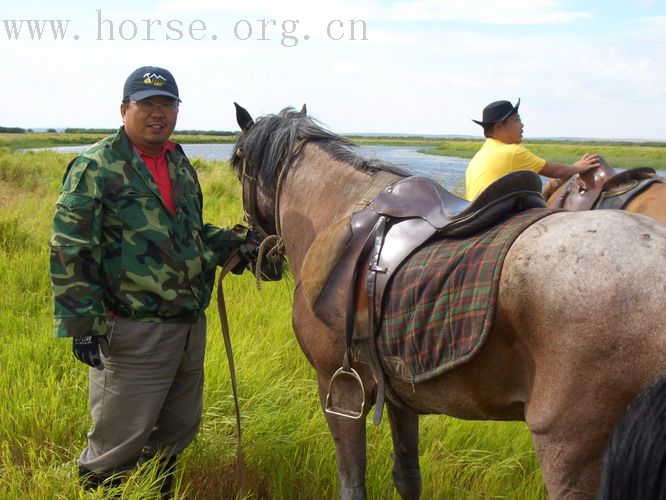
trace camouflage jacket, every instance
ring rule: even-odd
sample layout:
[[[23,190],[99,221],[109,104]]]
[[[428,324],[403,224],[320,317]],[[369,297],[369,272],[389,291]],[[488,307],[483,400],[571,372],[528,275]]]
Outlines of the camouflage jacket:
[[[58,337],[105,334],[105,318],[111,313],[140,320],[164,322],[188,320],[201,314],[210,301],[216,266],[222,264],[232,249],[238,247],[245,237],[245,228],[223,229],[202,222],[202,194],[196,173],[179,145],[167,157],[177,213],[170,212],[163,203],[157,185],[148,169],[133,149],[122,127],[118,132],[94,145],[71,162],[65,176],[62,193],[57,201],[50,241],[51,257],[51,278],[54,297],[54,334]]]

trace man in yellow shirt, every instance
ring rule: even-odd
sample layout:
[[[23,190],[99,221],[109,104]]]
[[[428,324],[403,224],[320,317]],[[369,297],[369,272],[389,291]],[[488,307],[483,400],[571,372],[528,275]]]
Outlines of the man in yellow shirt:
[[[568,165],[549,162],[535,155],[520,144],[522,140],[523,124],[518,113],[520,98],[514,107],[509,101],[495,101],[484,108],[482,121],[472,120],[483,127],[486,140],[481,148],[472,159],[467,168],[465,176],[466,184],[466,198],[471,201],[492,183],[507,173],[519,170],[531,170],[543,176],[554,178],[567,178],[577,173],[582,172],[599,165],[599,156],[587,154],[572,165]]]

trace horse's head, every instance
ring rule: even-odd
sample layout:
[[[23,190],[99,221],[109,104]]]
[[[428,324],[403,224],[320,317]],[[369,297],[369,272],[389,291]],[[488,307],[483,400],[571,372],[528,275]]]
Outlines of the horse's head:
[[[287,107],[279,113],[262,116],[255,121],[245,109],[235,103],[238,124],[241,132],[233,152],[230,164],[240,179],[243,187],[243,205],[249,223],[267,234],[280,234],[279,207],[282,182],[300,157],[307,156],[305,145],[316,144],[318,150],[330,157],[355,169],[370,172],[381,170],[392,172],[398,175],[409,175],[404,169],[373,159],[367,159],[357,154],[354,150],[355,145],[348,140],[326,129],[315,119],[307,115],[305,104],[300,111]]]
[[[241,182],[244,217],[247,223],[253,228],[259,231],[264,236],[277,233],[276,227],[269,217],[272,199],[268,197],[269,190],[259,186],[258,182],[259,176],[259,170],[257,166],[256,153],[248,147],[249,155],[246,151],[246,144],[250,143],[247,137],[252,135],[251,129],[256,124],[249,112],[239,104],[234,103],[236,110],[236,119],[241,131],[234,148],[230,163],[234,171]],[[261,213],[266,214],[261,220],[257,219]],[[263,209],[260,211],[259,203]]]
[[[260,117],[255,122],[247,110],[235,102],[237,120],[241,133],[235,145],[230,162],[233,169],[241,181],[243,192],[243,207],[249,224],[265,234],[280,234],[280,229],[278,209],[281,185],[290,167],[298,156],[302,147],[309,141],[343,140],[338,136],[326,130],[315,120],[308,115],[304,104],[300,111],[287,107],[277,114],[271,114]]]

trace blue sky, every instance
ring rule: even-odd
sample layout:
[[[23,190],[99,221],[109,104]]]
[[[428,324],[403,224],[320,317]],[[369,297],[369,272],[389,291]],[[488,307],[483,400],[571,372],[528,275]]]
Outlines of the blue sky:
[[[480,128],[472,122],[491,100],[520,98],[526,137],[566,137],[651,139],[666,140],[666,63],[666,7],[654,0],[601,1],[523,0],[500,2],[493,0],[338,1],[317,3],[303,0],[227,2],[218,0],[88,1],[41,2],[26,0],[0,8],[0,73],[2,80],[0,125],[26,127],[114,127],[120,124],[119,103],[125,78],[137,66],[156,65],[170,69],[179,83],[182,100],[178,129],[237,130],[232,101],[237,101],[257,115],[307,103],[309,112],[336,132],[480,135]],[[63,39],[55,38],[49,24],[39,40],[23,23],[19,36],[10,27],[21,20],[69,20]]]

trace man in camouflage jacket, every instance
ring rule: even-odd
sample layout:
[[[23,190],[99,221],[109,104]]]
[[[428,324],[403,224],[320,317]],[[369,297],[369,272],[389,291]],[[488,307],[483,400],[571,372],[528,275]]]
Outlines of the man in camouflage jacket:
[[[58,337],[73,337],[73,352],[78,359],[89,365],[89,400],[93,425],[78,463],[82,483],[88,489],[107,481],[112,483],[144,460],[157,456],[167,473],[163,492],[168,492],[175,456],[193,440],[201,420],[205,337],[205,309],[210,300],[216,267],[247,239],[244,227],[225,229],[202,223],[202,194],[197,175],[180,146],[168,140],[175,127],[180,99],[174,77],[163,68],[143,67],[133,72],[125,83],[121,112],[124,125],[117,133],[90,147],[69,165],[55,212],[51,241],[51,275],[55,306],[54,334]]]

